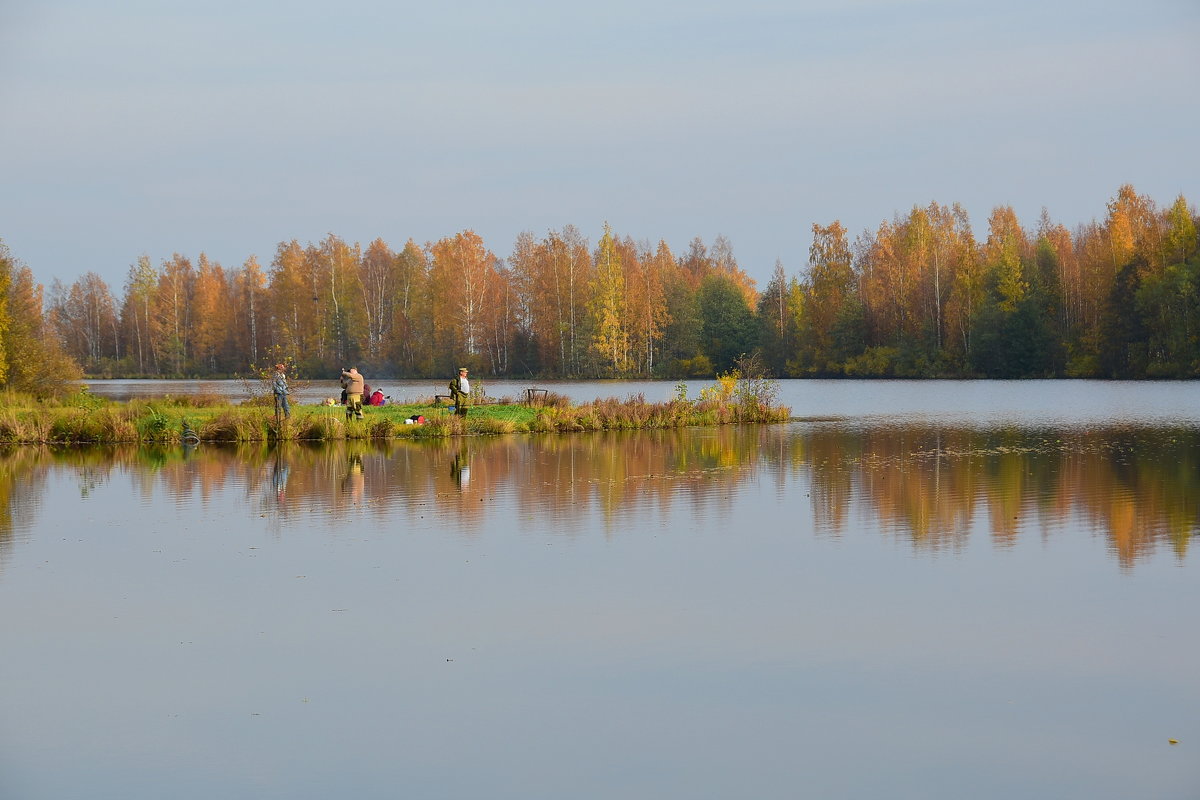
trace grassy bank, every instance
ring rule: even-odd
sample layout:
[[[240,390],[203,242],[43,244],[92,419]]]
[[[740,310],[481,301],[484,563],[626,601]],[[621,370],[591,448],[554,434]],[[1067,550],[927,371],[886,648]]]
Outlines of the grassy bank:
[[[791,411],[739,390],[736,384],[719,385],[702,393],[700,398],[688,399],[684,391],[667,403],[649,403],[639,396],[574,405],[561,396],[551,395],[544,404],[534,407],[501,400],[473,407],[466,418],[457,417],[445,407],[426,402],[364,408],[365,419],[347,421],[342,406],[293,406],[291,419],[277,422],[270,398],[254,398],[232,405],[227,398],[179,397],[116,402],[99,398],[85,391],[54,401],[16,394],[0,395],[0,443],[92,443],[209,441],[230,442],[440,437],[528,432],[538,433],[665,428],[785,421]],[[418,415],[425,416],[424,424],[406,424],[406,420]]]

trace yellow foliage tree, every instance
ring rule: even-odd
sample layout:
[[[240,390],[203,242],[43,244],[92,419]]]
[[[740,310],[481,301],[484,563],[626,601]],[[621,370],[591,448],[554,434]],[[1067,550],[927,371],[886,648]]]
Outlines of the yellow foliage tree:
[[[993,273],[999,298],[999,307],[1006,312],[1013,312],[1029,290],[1029,284],[1024,275],[1024,261],[1029,244],[1012,206],[1002,206],[994,209],[989,219],[989,235],[984,250],[985,261],[989,270]]]
[[[595,320],[595,330],[592,343],[593,350],[607,369],[618,376],[628,369],[628,350],[629,340],[626,316],[626,286],[621,254],[609,225],[605,223],[603,235],[597,247],[589,308]]]
[[[433,333],[437,352],[443,359],[458,360],[480,355],[483,343],[485,302],[496,270],[496,257],[485,247],[481,238],[473,230],[467,230],[450,237],[444,238],[431,246],[430,288],[432,301]],[[444,363],[440,367],[445,370],[453,369],[454,364]]]

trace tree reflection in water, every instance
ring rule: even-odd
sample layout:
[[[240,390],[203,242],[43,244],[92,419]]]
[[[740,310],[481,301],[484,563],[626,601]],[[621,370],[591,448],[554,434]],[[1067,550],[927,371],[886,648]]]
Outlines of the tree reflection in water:
[[[856,513],[875,517],[883,531],[907,538],[919,552],[961,548],[974,530],[986,529],[998,547],[1009,546],[1032,530],[1045,535],[1077,526],[1105,536],[1119,564],[1126,569],[1164,543],[1182,560],[1200,525],[1200,432],[1193,428],[987,429],[900,426],[872,427],[798,424],[567,435],[479,437],[432,441],[353,441],[330,444],[242,445],[224,447],[10,448],[0,453],[0,564],[36,515],[45,482],[53,470],[71,474],[83,493],[123,475],[138,498],[160,493],[175,501],[206,498],[242,486],[247,514],[270,517],[281,532],[299,515],[364,513],[381,519],[396,514],[453,513],[463,532],[474,533],[490,509],[486,498],[504,497],[545,529],[568,533],[588,514],[613,519],[633,506],[669,512],[675,504],[720,513],[722,498],[752,480],[773,481],[780,499],[777,515],[782,526],[795,518],[790,498],[810,494],[817,533],[845,536]]]

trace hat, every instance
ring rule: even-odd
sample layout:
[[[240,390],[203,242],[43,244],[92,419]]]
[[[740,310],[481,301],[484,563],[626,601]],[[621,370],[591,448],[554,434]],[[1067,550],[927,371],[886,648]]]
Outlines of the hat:
[[[469,370],[465,367],[459,367],[458,370],[460,372],[466,372]]]

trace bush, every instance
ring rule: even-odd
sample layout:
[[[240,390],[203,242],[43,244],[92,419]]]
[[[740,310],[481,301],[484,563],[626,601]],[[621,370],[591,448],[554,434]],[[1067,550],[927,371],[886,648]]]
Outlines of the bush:
[[[138,415],[135,423],[139,439],[146,441],[168,441],[172,432],[172,426],[169,418],[153,405],[146,405],[142,413]],[[130,407],[137,408],[132,403]]]
[[[713,375],[715,371],[714,366],[710,358],[706,355],[701,354],[689,359],[682,359],[676,362],[675,373],[690,377],[707,377]]]
[[[770,415],[771,410],[776,408],[780,386],[778,381],[772,378],[766,365],[758,353],[748,356],[744,355],[735,361],[736,367],[729,373],[738,377],[734,393],[745,417],[750,421],[759,420],[765,415]],[[784,418],[790,413],[790,409],[784,409]]]
[[[1073,378],[1092,378],[1101,376],[1101,366],[1099,356],[1091,354],[1077,354],[1070,357],[1066,366],[1066,376]]]
[[[83,386],[77,391],[68,395],[62,400],[62,404],[66,406],[74,406],[85,410],[92,411],[96,410],[109,404],[109,402],[103,398],[92,394],[87,386]]]

